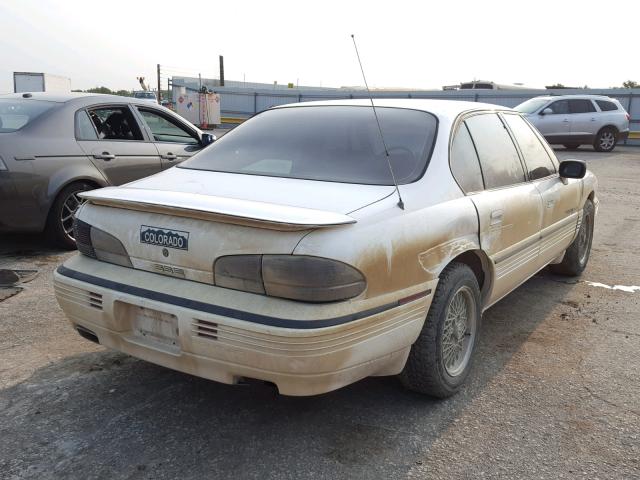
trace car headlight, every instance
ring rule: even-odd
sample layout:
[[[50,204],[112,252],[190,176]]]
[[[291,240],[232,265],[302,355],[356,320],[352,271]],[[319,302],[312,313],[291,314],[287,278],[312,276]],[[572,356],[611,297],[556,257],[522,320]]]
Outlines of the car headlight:
[[[235,255],[220,257],[214,264],[214,282],[217,286],[306,302],[329,302],[350,299],[360,294],[366,289],[366,281],[362,273],[353,267],[342,262],[326,258],[298,255]]]
[[[128,254],[122,243],[115,237],[81,220],[75,219],[74,224],[74,236],[78,250],[81,254],[109,263],[132,268],[133,267]]]

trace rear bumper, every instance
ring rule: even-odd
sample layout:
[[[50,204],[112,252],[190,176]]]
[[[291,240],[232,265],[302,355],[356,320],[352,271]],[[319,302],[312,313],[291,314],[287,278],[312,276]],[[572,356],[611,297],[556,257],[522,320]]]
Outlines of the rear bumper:
[[[394,375],[402,370],[411,346],[422,328],[435,286],[435,280],[423,296],[406,304],[385,304],[375,308],[333,317],[302,320],[287,318],[296,308],[281,311],[282,317],[273,309],[263,316],[264,309],[251,311],[249,303],[239,309],[225,301],[215,302],[207,292],[225,290],[216,287],[105,264],[99,277],[92,275],[91,269],[83,267],[102,263],[77,256],[71,259],[54,274],[55,291],[59,303],[75,328],[80,327],[93,333],[102,345],[166,367],[224,383],[233,384],[246,377],[275,383],[283,395],[312,395],[331,391],[371,375]],[[227,290],[226,298],[256,297]],[[275,300],[283,305],[295,303]],[[128,284],[120,283],[124,277]],[[318,312],[325,313],[319,305]]]
[[[628,139],[629,135],[629,130],[625,130],[627,131],[622,131],[618,133],[618,141],[625,141]]]

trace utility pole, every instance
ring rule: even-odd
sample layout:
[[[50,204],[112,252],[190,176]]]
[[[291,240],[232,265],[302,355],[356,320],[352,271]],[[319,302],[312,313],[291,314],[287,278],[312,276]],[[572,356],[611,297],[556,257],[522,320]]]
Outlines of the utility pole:
[[[222,55],[219,55],[219,82],[220,86],[224,86],[224,59]]]
[[[157,64],[157,92],[158,100],[159,104],[162,100],[161,91],[161,71],[160,64]]]

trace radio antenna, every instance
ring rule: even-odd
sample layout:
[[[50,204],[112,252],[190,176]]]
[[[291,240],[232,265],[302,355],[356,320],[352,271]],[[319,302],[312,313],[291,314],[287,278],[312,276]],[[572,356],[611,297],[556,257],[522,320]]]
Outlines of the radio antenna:
[[[369,89],[365,74],[359,54],[354,34],[351,34],[354,46],[366,88],[371,104],[377,125],[381,140],[383,145],[388,166],[399,200],[397,204],[403,211],[405,208],[395,176],[392,167],[389,153],[383,134],[373,99],[373,98]]]

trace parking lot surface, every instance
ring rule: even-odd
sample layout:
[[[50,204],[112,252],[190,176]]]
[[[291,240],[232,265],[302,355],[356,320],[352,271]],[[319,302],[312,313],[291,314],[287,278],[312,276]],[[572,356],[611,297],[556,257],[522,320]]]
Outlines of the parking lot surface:
[[[169,370],[105,349],[81,338],[68,323],[55,301],[52,284],[52,270],[72,253],[53,250],[37,236],[5,235],[0,240],[0,268],[37,269],[39,274],[17,291],[0,290],[0,478],[54,479],[219,478],[595,478],[640,479],[640,291],[631,287],[640,285],[640,148],[619,147],[611,154],[600,154],[585,146],[576,152],[558,150],[559,159],[580,158],[598,175],[600,205],[590,263],[580,279],[564,278],[542,271],[484,314],[480,347],[470,380],[458,396],[439,402],[405,391],[394,377],[370,378],[329,394],[306,398],[280,397],[272,387],[258,382],[243,386],[226,386]]]

